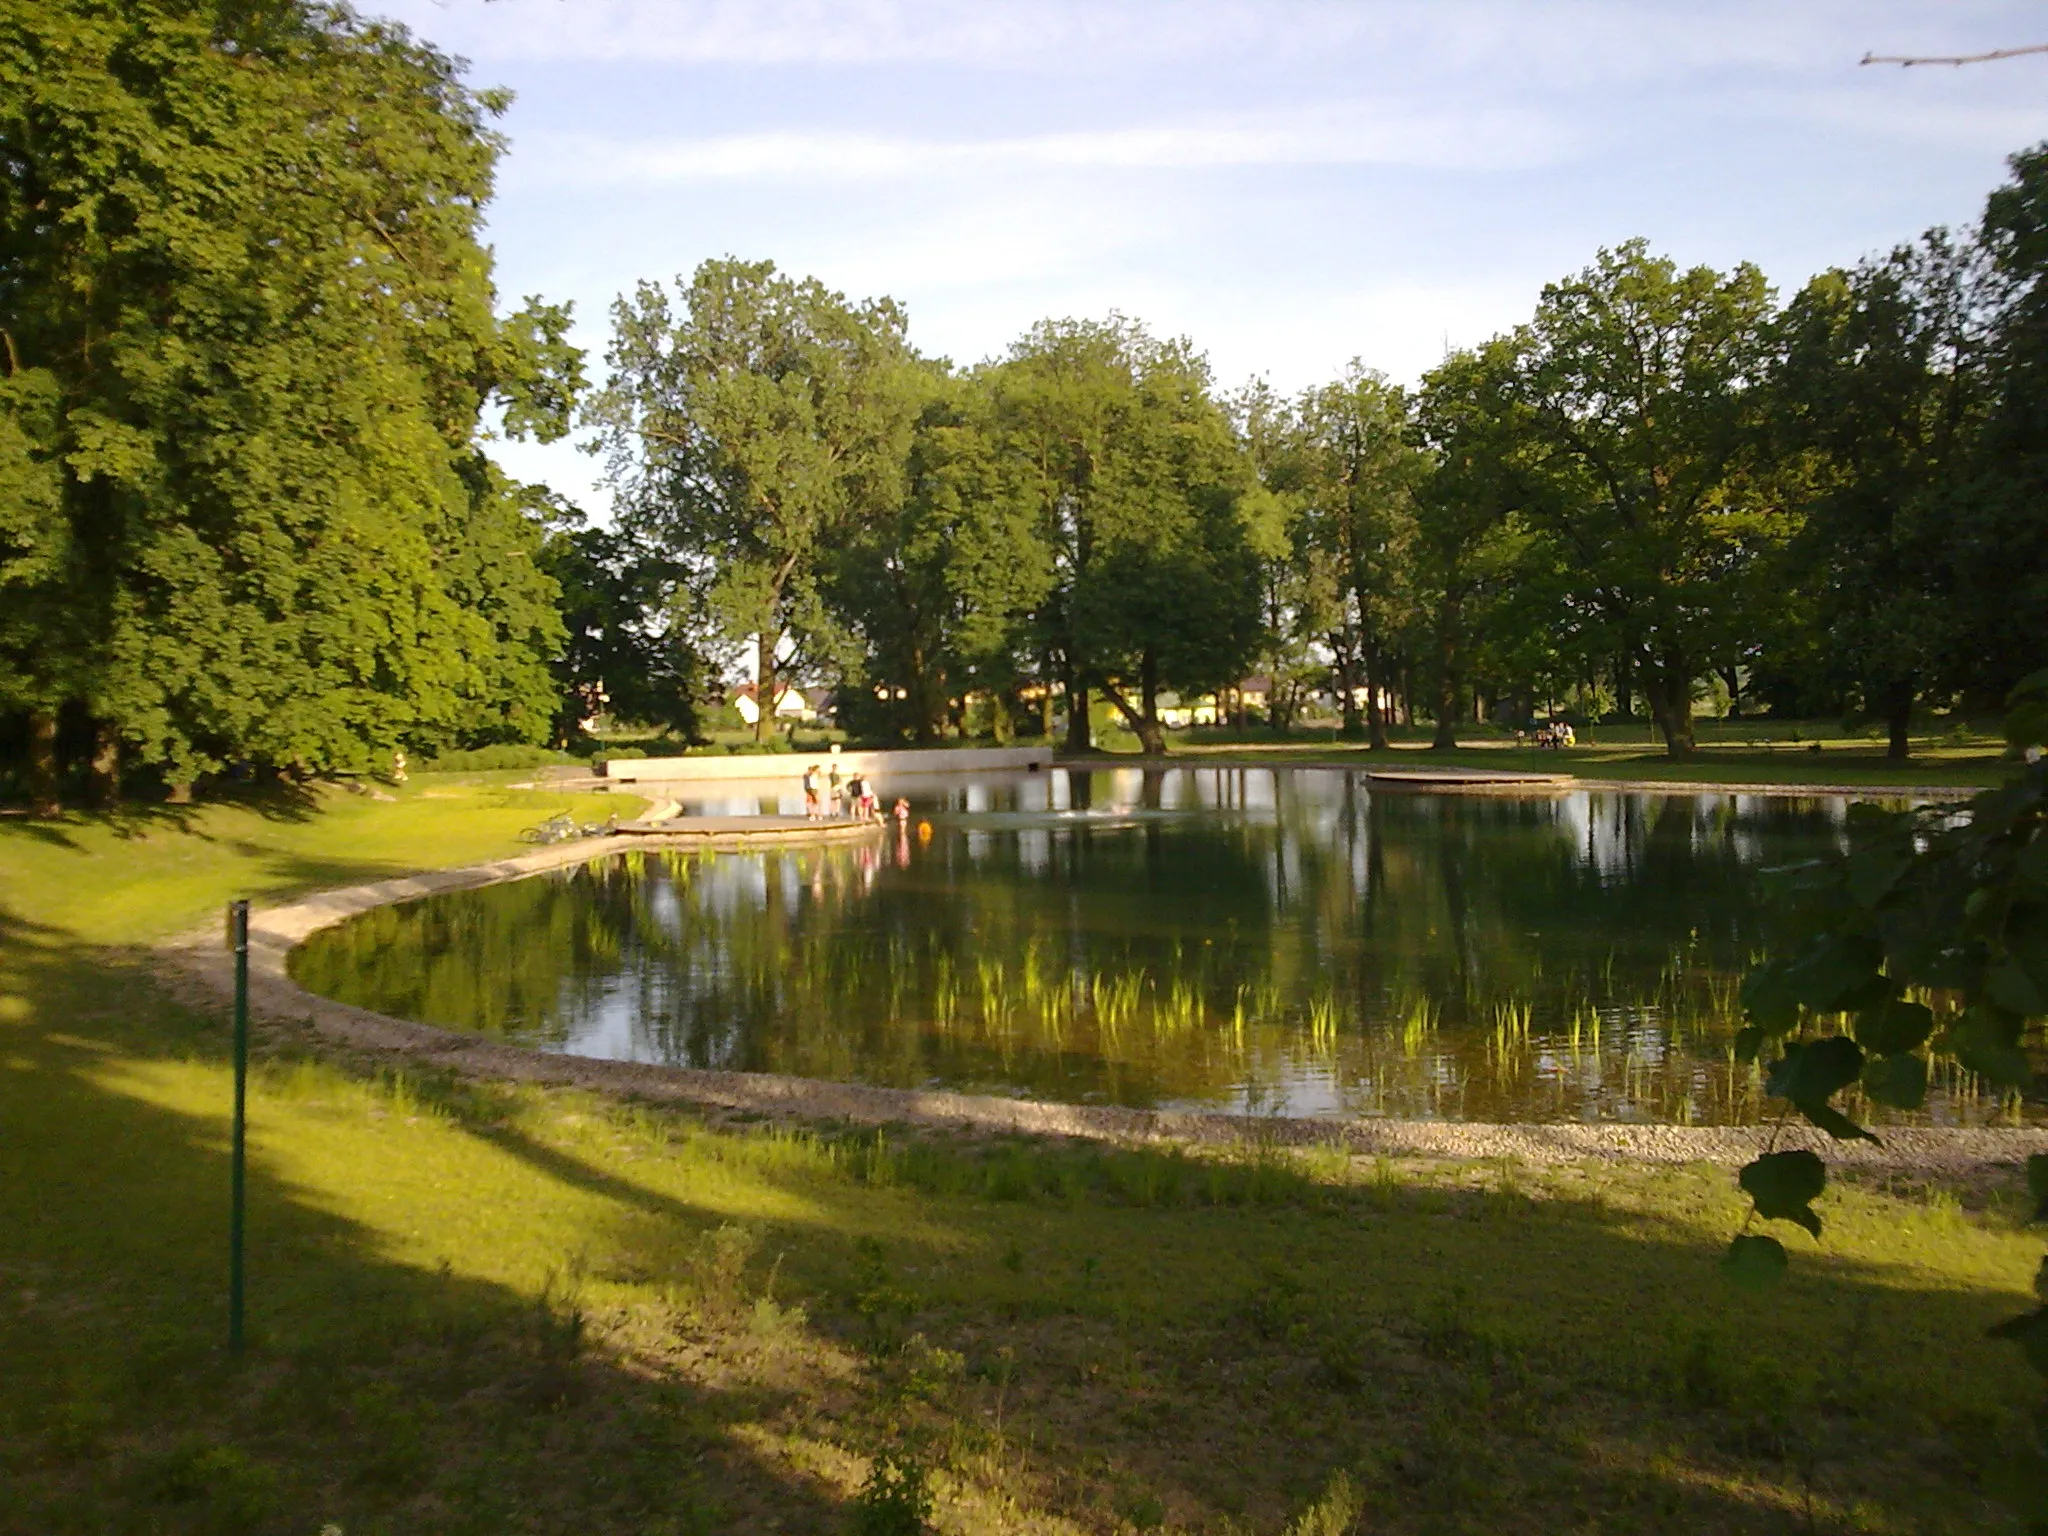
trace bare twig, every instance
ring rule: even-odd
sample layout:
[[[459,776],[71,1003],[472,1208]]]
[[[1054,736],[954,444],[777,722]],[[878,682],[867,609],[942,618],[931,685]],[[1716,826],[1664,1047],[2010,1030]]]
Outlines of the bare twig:
[[[1904,68],[1926,65],[1945,65],[1953,67],[1976,63],[1995,61],[2027,55],[2048,53],[2048,44],[2039,44],[1991,51],[1977,54],[1948,56],[1884,56],[1868,53],[1859,61],[1860,65],[1894,64]]]

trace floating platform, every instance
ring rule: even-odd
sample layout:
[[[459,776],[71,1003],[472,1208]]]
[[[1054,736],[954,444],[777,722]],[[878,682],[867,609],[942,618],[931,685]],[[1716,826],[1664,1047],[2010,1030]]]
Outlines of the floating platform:
[[[1566,792],[1579,786],[1573,775],[1509,770],[1454,768],[1420,768],[1411,770],[1393,769],[1367,769],[1364,775],[1371,790],[1425,793],[1495,793]]]
[[[706,839],[776,842],[840,841],[883,831],[882,823],[844,818],[815,820],[800,816],[767,815],[696,817],[677,816],[622,822],[616,827],[616,836]]]

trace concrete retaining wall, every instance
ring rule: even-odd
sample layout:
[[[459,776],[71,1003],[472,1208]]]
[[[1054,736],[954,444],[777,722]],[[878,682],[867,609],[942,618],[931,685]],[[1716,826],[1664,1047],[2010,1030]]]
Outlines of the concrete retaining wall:
[[[685,781],[797,781],[810,763],[829,764],[830,758],[825,751],[724,756],[684,756],[610,760],[600,763],[598,773],[609,782],[672,784]],[[1010,748],[844,751],[838,756],[844,773],[857,769],[885,781],[903,776],[1049,768],[1055,759],[1050,746]]]

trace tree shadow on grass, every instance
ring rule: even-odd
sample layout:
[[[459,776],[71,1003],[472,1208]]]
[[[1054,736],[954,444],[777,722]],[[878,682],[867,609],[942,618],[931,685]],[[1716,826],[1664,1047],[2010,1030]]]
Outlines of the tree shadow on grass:
[[[838,1496],[825,1484],[756,1456],[731,1430],[762,1411],[761,1392],[658,1380],[597,1340],[573,1293],[533,1294],[381,1257],[379,1236],[321,1207],[319,1193],[286,1184],[256,1155],[250,1166],[250,1349],[239,1363],[225,1354],[226,1115],[195,1115],[156,1103],[131,1075],[180,1056],[218,1063],[219,1023],[178,1010],[139,972],[20,919],[0,917],[0,1406],[0,1532],[313,1532],[330,1522],[350,1531],[681,1531],[739,1528],[770,1512],[790,1529],[834,1529]]]
[[[1765,1299],[1725,1291],[1700,1227],[1603,1196],[1432,1186],[1390,1176],[1335,1193],[1304,1164],[1256,1147],[1225,1169],[1172,1151],[848,1131],[721,1141],[720,1161],[764,1189],[761,1259],[782,1254],[779,1296],[811,1307],[807,1337],[860,1363],[835,1397],[791,1380],[723,1378],[589,1337],[573,1293],[528,1294],[383,1258],[384,1234],[320,1210],[321,1196],[253,1168],[255,1351],[241,1368],[222,1359],[223,1127],[115,1087],[121,1068],[168,1056],[219,1060],[220,1022],[176,1010],[140,975],[19,920],[0,920],[0,996],[27,1007],[0,1028],[0,1357],[7,1360],[0,1468],[17,1488],[0,1530],[319,1530],[659,1530],[844,1529],[840,1495],[764,1445],[877,1447],[895,1436],[967,1487],[1001,1492],[972,1530],[1059,1517],[1078,1527],[1274,1531],[1343,1468],[1362,1486],[1369,1529],[1762,1531],[2001,1528],[1973,1475],[2032,1390],[2013,1352],[1982,1337],[2011,1300],[1802,1252],[1792,1281]],[[425,1108],[590,1209],[596,1270],[625,1277],[670,1275],[734,1209],[651,1130],[699,1136],[691,1116],[635,1107],[595,1143],[518,1119],[519,1095],[431,1080],[412,1089]]]

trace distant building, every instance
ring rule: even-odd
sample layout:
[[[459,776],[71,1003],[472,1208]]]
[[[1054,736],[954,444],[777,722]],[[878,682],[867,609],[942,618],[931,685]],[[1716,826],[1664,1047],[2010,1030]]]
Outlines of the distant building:
[[[811,721],[819,714],[804,691],[785,683],[778,694],[772,716],[778,720]],[[747,725],[756,724],[760,717],[757,686],[752,682],[742,684],[733,690],[729,701]]]

